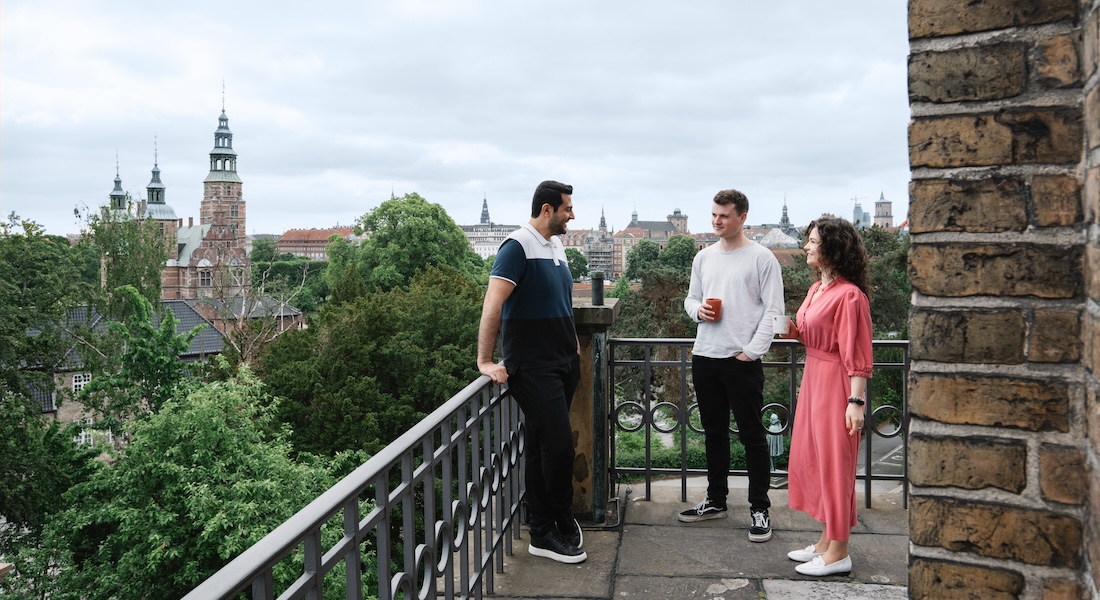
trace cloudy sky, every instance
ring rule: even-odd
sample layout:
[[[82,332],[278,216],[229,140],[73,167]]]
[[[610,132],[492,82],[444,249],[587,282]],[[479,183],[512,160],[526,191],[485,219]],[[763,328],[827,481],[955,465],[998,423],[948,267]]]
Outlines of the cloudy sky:
[[[624,228],[635,208],[642,220],[663,220],[675,207],[687,214],[692,231],[709,231],[710,200],[718,189],[737,187],[751,199],[749,223],[778,222],[785,197],[792,221],[801,225],[825,211],[850,217],[856,197],[869,212],[881,193],[892,202],[895,225],[907,215],[907,187],[906,2],[898,0],[748,2],[727,0],[657,1],[358,0],[285,3],[121,0],[6,0],[0,6],[0,210],[39,222],[56,235],[79,231],[73,208],[102,205],[113,186],[117,159],[124,190],[144,198],[157,147],[167,200],[179,217],[197,216],[223,96],[247,204],[249,234],[351,223],[392,194],[415,192],[444,207],[459,224],[477,223],[486,197],[493,222],[514,224],[527,221],[532,190],[544,178],[573,184],[577,228],[596,227],[602,209],[612,230]]]

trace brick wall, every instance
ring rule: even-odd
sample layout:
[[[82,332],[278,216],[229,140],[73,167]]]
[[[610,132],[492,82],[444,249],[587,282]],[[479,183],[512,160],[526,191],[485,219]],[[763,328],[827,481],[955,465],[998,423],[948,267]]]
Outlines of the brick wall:
[[[910,466],[910,595],[914,598],[1007,598],[1062,599],[1100,597],[1100,352],[1100,75],[1097,68],[1100,33],[1100,0],[909,0],[910,167],[910,273],[913,285]]]

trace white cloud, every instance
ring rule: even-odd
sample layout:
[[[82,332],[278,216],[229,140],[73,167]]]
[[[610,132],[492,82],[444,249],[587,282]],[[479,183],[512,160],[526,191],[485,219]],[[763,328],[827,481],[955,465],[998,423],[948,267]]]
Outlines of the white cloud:
[[[155,135],[169,202],[180,216],[196,215],[225,82],[225,100],[247,201],[250,233],[347,223],[394,193],[416,192],[443,205],[458,223],[476,222],[485,196],[495,222],[525,221],[535,183],[552,177],[575,185],[579,227],[596,226],[602,206],[612,227],[623,227],[636,207],[643,219],[659,219],[678,207],[690,215],[693,230],[706,230],[709,201],[718,189],[737,186],[753,200],[752,221],[776,221],[786,193],[792,219],[804,223],[824,210],[850,215],[853,196],[871,205],[881,191],[893,202],[896,223],[904,218],[908,186],[905,3],[859,0],[839,6],[800,0],[782,3],[734,3],[715,0],[678,5],[650,0],[604,3],[571,1],[413,0],[283,5],[200,1],[167,6],[133,0],[9,0],[0,7],[0,154],[0,209],[42,222],[53,234],[73,231],[73,204],[102,202],[111,188],[117,149],[124,187],[140,193],[148,181]]]

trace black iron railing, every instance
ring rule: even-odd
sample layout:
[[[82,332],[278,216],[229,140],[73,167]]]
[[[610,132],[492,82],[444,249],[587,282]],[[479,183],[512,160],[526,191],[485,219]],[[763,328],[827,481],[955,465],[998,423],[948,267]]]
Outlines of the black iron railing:
[[[681,485],[681,501],[687,501],[688,476],[706,475],[706,468],[689,466],[689,433],[702,434],[689,374],[691,364],[690,351],[695,339],[683,338],[611,338],[610,343],[610,378],[613,391],[611,465],[613,481],[628,477],[644,478],[646,497],[650,497],[653,476],[679,476]],[[908,424],[906,381],[909,367],[908,340],[875,340],[872,347],[877,355],[888,349],[900,350],[900,360],[875,360],[873,367],[876,376],[889,371],[901,371],[893,388],[891,402],[883,402],[873,396],[874,385],[868,385],[867,423],[862,440],[861,468],[856,476],[864,482],[865,505],[870,508],[872,484],[876,481],[899,481],[906,492],[908,483],[905,468],[907,454],[906,435]],[[797,404],[798,383],[805,363],[804,347],[791,340],[774,340],[771,352],[764,357],[766,379],[775,387],[786,376],[787,397],[784,402],[766,398],[761,417],[777,415],[780,426],[770,430],[774,436],[789,437]],[[643,432],[644,466],[620,466],[616,459],[616,447],[620,432]],[[653,466],[654,438],[659,436],[679,445],[679,467]],[[895,468],[875,470],[873,465],[885,455],[900,458]],[[745,469],[731,469],[731,475],[748,475]],[[773,470],[773,477],[786,477],[786,470]]]
[[[393,598],[479,598],[493,590],[493,574],[503,572],[504,554],[511,554],[512,540],[519,537],[518,522],[522,497],[519,463],[523,448],[523,429],[518,408],[506,390],[492,385],[487,377],[481,377],[188,594],[184,600],[216,600],[237,598],[240,593],[254,600],[321,599],[335,595],[358,600],[369,595],[385,600]],[[297,573],[293,581],[277,589],[280,573]],[[343,526],[340,536],[324,535],[335,524]],[[322,542],[327,537],[339,537],[331,543]]]

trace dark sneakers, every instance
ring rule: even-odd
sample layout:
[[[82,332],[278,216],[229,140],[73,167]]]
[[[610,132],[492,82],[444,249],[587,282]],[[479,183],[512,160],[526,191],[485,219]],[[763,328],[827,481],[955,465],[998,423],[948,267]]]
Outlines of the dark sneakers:
[[[559,521],[557,525],[559,531],[564,541],[578,548],[583,548],[583,533],[579,524],[576,520],[571,517],[567,520]]]
[[[749,540],[753,542],[765,542],[771,539],[772,534],[768,509],[751,510],[751,524],[749,530]]]
[[[695,506],[678,513],[678,519],[682,522],[695,522],[704,520],[722,518],[727,516],[726,505],[713,503],[709,498]]]
[[[555,561],[567,564],[575,564],[587,560],[587,554],[582,550],[566,541],[555,527],[544,536],[536,536],[532,534],[528,549],[531,555],[548,558]]]

